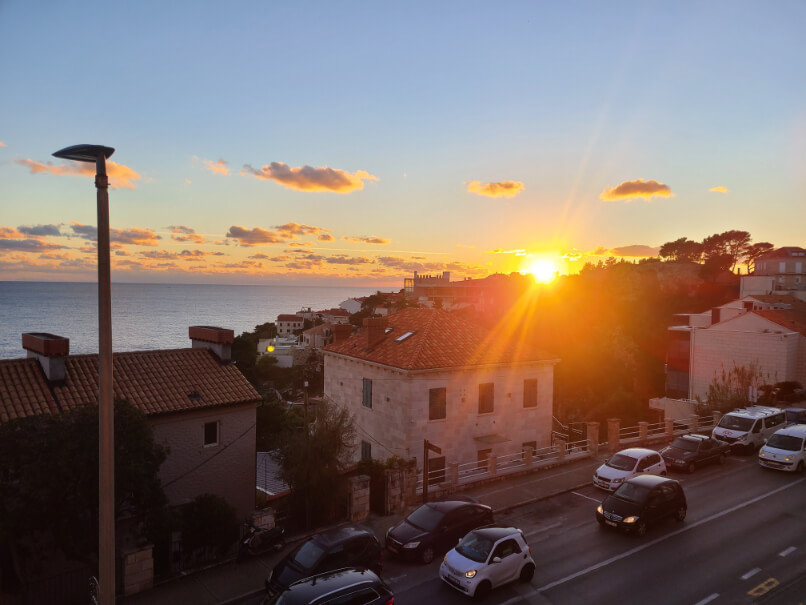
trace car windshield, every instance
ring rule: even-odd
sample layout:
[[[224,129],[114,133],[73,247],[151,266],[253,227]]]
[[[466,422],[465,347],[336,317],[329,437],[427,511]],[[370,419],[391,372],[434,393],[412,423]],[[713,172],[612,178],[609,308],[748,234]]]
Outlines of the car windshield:
[[[431,531],[435,529],[443,518],[444,514],[427,504],[420,507],[409,515],[406,520],[410,524],[422,530]]]
[[[290,559],[294,565],[305,570],[312,569],[320,559],[324,551],[314,540],[308,540],[298,547]]]
[[[486,562],[494,543],[475,532],[470,532],[459,543],[455,550],[463,556],[476,562]]]
[[[614,496],[625,501],[637,503],[643,501],[648,493],[649,489],[645,487],[639,486],[628,482],[623,484],[614,492]]]
[[[686,451],[696,452],[698,449],[698,444],[691,440],[687,439],[677,438],[671,445],[671,447]]]
[[[800,451],[803,446],[803,438],[793,436],[791,435],[775,434],[769,438],[766,445],[769,447],[789,451]]]
[[[627,455],[621,454],[617,454],[606,462],[606,466],[619,470],[627,471],[635,469],[637,459]]]
[[[718,425],[719,427],[733,430],[744,431],[749,431],[754,423],[754,419],[735,416],[731,414],[726,414],[720,421]]]

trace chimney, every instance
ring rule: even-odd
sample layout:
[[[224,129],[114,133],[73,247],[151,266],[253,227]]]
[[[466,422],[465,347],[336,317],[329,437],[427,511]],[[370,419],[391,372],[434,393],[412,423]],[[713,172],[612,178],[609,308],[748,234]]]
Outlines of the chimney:
[[[349,338],[352,334],[353,326],[350,324],[335,324],[331,326],[331,330],[333,335],[333,342],[338,343],[343,341]]]
[[[189,329],[189,336],[192,342],[192,348],[206,348],[215,354],[222,363],[229,363],[232,357],[231,352],[234,335],[233,330],[210,326],[191,326]]]
[[[48,333],[22,333],[22,347],[27,350],[27,358],[35,357],[39,362],[49,382],[63,381],[65,377],[65,361],[69,353],[69,339]]]
[[[367,348],[371,348],[381,342],[385,336],[385,329],[387,325],[387,320],[384,316],[379,318],[366,318],[363,320],[363,324],[367,332]]]

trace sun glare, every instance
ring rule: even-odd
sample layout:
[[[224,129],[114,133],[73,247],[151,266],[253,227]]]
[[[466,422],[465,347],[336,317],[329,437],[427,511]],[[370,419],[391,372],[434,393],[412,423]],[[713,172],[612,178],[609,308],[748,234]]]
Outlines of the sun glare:
[[[543,258],[534,260],[527,268],[526,271],[532,274],[537,282],[542,283],[549,283],[553,281],[557,275],[558,270],[553,260]]]

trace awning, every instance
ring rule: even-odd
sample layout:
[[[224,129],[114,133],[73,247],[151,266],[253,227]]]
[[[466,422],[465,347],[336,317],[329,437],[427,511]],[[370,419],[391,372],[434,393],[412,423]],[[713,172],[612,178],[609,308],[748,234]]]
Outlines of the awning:
[[[483,445],[492,445],[511,441],[510,439],[498,434],[490,434],[474,437],[474,439],[478,444]]]

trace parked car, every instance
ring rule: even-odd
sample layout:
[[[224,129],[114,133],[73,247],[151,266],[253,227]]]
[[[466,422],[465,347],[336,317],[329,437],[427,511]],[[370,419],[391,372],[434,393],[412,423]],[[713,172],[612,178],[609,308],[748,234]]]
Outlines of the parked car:
[[[346,568],[320,574],[295,582],[273,600],[266,600],[271,605],[394,605],[394,596],[392,590],[376,573],[366,569]]]
[[[413,511],[410,515],[388,530],[385,541],[386,550],[401,557],[418,559],[425,564],[430,563],[438,552],[443,552],[455,545],[468,531],[494,522],[492,509],[488,506],[474,502],[458,501],[439,501],[427,503]]]
[[[692,474],[696,468],[707,464],[714,463],[723,464],[730,451],[730,445],[707,436],[696,434],[691,434],[678,437],[668,446],[659,451],[667,467],[684,470]]]
[[[275,598],[295,582],[314,575],[347,567],[367,568],[379,574],[381,569],[381,545],[371,529],[360,525],[350,525],[332,529],[316,534],[293,550],[275,566],[265,582],[268,598]]]
[[[470,532],[452,549],[446,554],[440,568],[440,578],[449,586],[471,597],[484,598],[493,588],[517,580],[528,582],[532,579],[535,569],[535,564],[522,531],[513,527],[491,527],[477,529]]]
[[[777,430],[783,427],[786,420],[783,410],[778,408],[762,406],[751,406],[746,408],[737,409],[724,415],[718,424],[712,431],[712,437],[723,442],[730,444],[733,450],[754,453],[764,444],[764,439],[768,438]]]
[[[670,517],[682,522],[687,515],[687,503],[683,489],[678,481],[664,477],[652,475],[641,475],[628,480],[613,493],[607,496],[596,511],[597,522],[603,527],[614,527],[643,537],[649,527]]]
[[[806,408],[798,407],[790,407],[784,409],[785,417],[785,421],[786,425],[802,424],[806,424]]]
[[[645,474],[667,475],[666,466],[660,454],[656,451],[643,448],[629,448],[617,453],[596,470],[593,476],[593,482],[596,487],[610,491],[617,489],[621,484],[632,477]]]
[[[778,430],[769,438],[759,451],[758,460],[761,467],[796,472],[802,472],[806,463],[806,424],[796,424]]]

